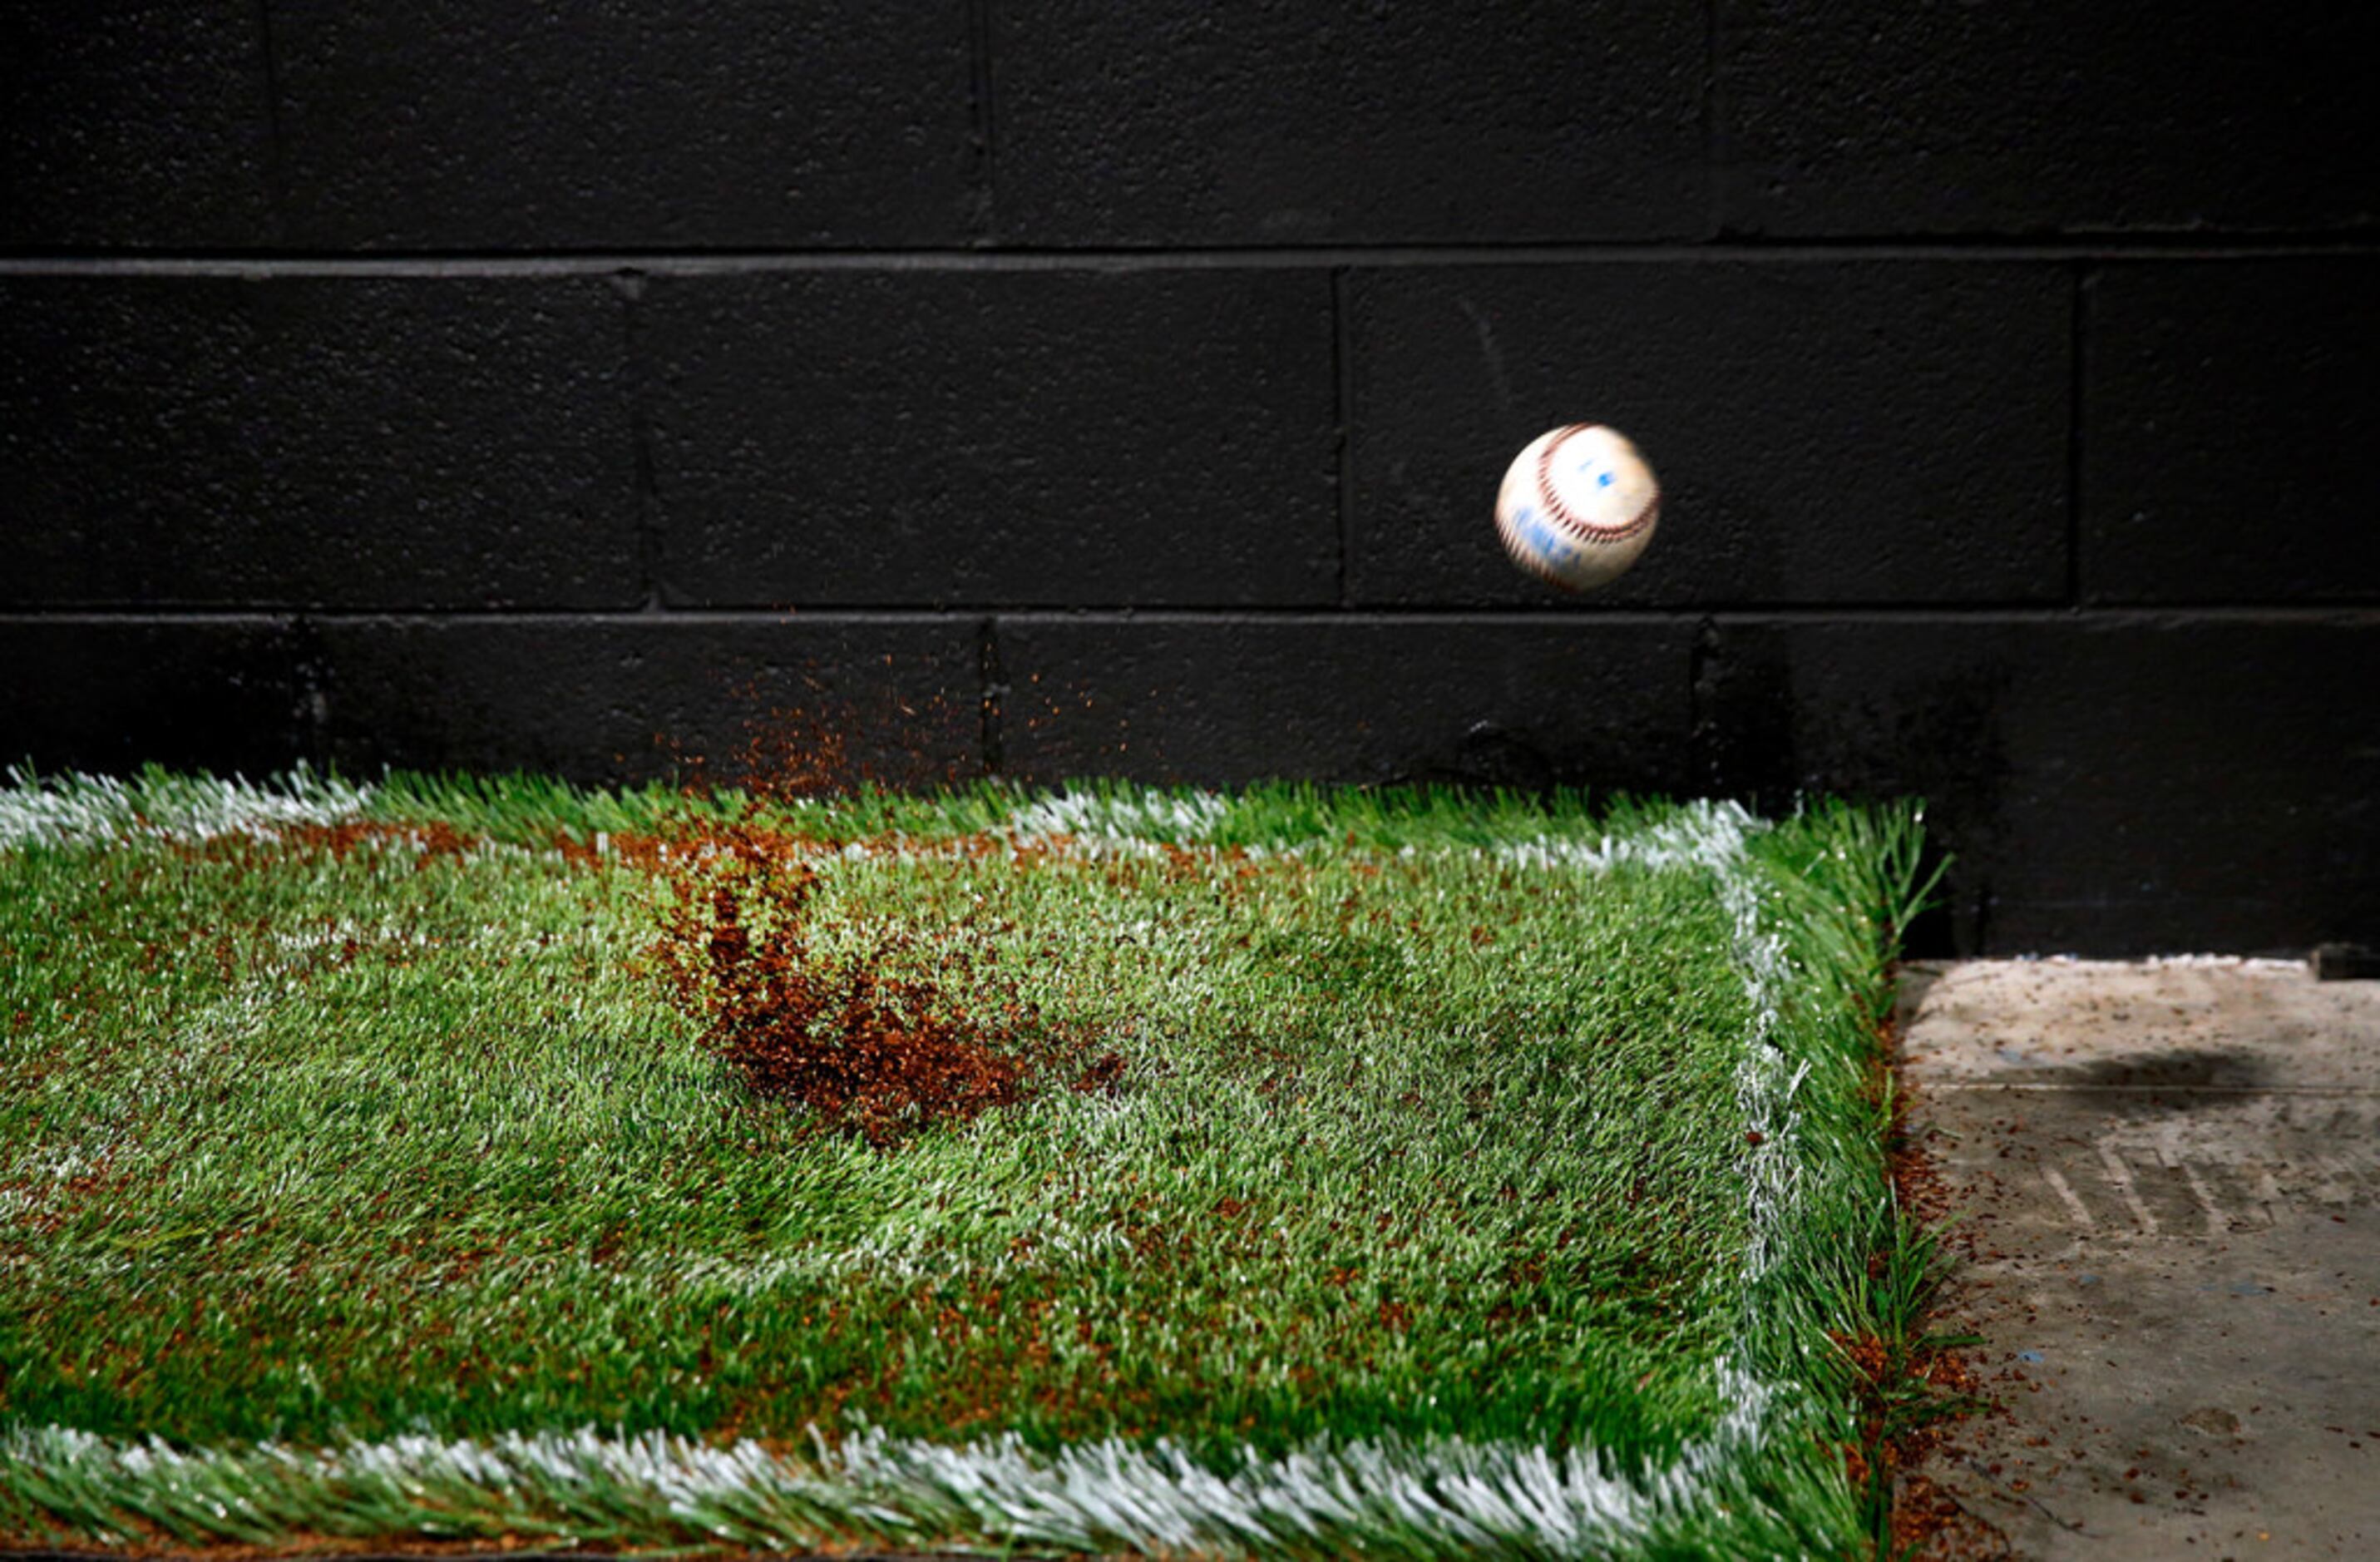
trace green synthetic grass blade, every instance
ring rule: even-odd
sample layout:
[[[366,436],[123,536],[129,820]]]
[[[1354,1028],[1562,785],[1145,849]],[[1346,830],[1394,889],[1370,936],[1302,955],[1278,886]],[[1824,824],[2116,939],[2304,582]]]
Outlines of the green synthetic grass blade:
[[[1728,806],[1271,787],[1229,796],[1107,785],[794,800],[583,791],[536,778],[296,776],[264,787],[152,773],[127,783],[13,775],[0,816],[0,1541],[514,1535],[636,1548],[865,1543],[1296,1556],[1642,1556],[1838,1551],[1865,1543],[1875,1505],[1843,1473],[1862,1433],[1845,1342],[1905,1329],[1928,1265],[1886,1184],[1875,1045],[1893,942],[1925,894],[1914,814],[1820,804],[1771,825]],[[857,1045],[856,1014],[888,1068],[996,1054],[1015,1065],[958,1111],[936,1094],[786,1099],[754,1092],[757,1026],[779,1052]],[[719,993],[720,894],[747,895],[734,935],[782,965],[737,1007]]]

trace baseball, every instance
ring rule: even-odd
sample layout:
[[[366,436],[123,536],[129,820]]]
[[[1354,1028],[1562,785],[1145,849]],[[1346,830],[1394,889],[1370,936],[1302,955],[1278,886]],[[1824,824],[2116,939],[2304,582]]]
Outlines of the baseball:
[[[1522,568],[1561,589],[1579,592],[1601,586],[1626,571],[1642,553],[1654,532],[1661,502],[1658,482],[1632,441],[1607,426],[1581,423],[1550,430],[1527,445],[1509,466],[1497,497],[1496,522],[1505,550]]]

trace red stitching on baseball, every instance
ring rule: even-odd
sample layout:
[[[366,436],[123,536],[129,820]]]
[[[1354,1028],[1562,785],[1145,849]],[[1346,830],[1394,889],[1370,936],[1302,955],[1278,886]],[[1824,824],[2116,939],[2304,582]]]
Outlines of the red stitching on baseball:
[[[1537,485],[1539,500],[1552,519],[1584,543],[1599,545],[1626,540],[1651,527],[1658,516],[1660,495],[1657,481],[1643,508],[1633,519],[1616,525],[1599,524],[1574,514],[1560,499],[1551,479],[1551,467],[1557,451],[1569,437],[1599,426],[1582,423],[1567,426],[1548,442],[1537,460]]]

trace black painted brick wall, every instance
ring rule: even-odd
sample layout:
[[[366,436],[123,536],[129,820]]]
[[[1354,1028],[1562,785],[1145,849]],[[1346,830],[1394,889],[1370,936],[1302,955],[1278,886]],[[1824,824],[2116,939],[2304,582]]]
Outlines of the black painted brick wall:
[[[2380,161],[2368,9],[2342,5],[1728,0],[1354,6],[1206,0],[468,4],[464,0],[0,0],[6,186],[0,208],[0,757],[49,767],[527,766],[590,778],[647,775],[738,747],[754,714],[844,734],[853,763],[894,781],[1121,773],[1214,784],[1273,775],[1731,793],[1780,808],[1808,790],[1922,794],[1956,864],[1932,943],[1961,951],[2283,950],[2380,935]],[[1645,444],[1670,493],[1661,535],[1635,572],[1595,599],[1556,597],[1500,559],[1487,513],[1504,460],[1543,426],[1608,418]]]

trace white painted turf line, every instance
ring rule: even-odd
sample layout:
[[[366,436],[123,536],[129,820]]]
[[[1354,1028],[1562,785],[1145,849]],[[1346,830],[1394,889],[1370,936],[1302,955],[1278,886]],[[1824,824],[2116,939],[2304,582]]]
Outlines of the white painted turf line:
[[[1707,1438],[1688,1446],[1672,1464],[1633,1481],[1609,1468],[1599,1451],[1442,1440],[1322,1444],[1221,1476],[1166,1439],[1146,1447],[1111,1438],[1039,1456],[1013,1434],[955,1446],[863,1431],[807,1461],[783,1458],[747,1439],[722,1448],[662,1433],[607,1438],[589,1427],[574,1434],[508,1434],[486,1445],[415,1436],[306,1452],[273,1444],[180,1454],[157,1440],[128,1446],[65,1428],[20,1429],[0,1439],[0,1460],[58,1474],[64,1485],[144,1495],[124,1507],[145,1510],[175,1492],[192,1519],[237,1524],[228,1495],[249,1523],[268,1522],[269,1492],[295,1485],[376,1507],[490,1513],[489,1497],[534,1500],[540,1486],[585,1495],[594,1488],[641,1490],[658,1502],[605,1502],[623,1519],[653,1507],[722,1544],[796,1546],[860,1535],[943,1543],[969,1531],[995,1543],[1160,1552],[1196,1547],[1256,1555],[1350,1545],[1369,1533],[1393,1548],[1418,1542],[1487,1555],[1596,1556],[1695,1507],[1767,1441],[1777,1390],[1723,1359],[1716,1388],[1729,1409]],[[1806,1075],[1773,1043],[1787,971],[1781,937],[1762,930],[1746,836],[1767,826],[1734,803],[1698,802],[1636,837],[1522,843],[1495,852],[1527,866],[1604,872],[1621,864],[1711,873],[1733,925],[1734,952],[1755,1015],[1751,1051],[1737,1074],[1745,1127],[1763,1137],[1746,1157],[1750,1208],[1742,1350],[1751,1323],[1750,1287],[1776,1264],[1771,1239],[1795,1196],[1791,1097]],[[360,809],[369,791],[297,776],[281,794],[237,781],[190,788],[189,804],[169,822],[130,805],[121,785],[79,778],[61,792],[31,788],[0,791],[0,845],[22,838],[78,839],[134,827],[176,834],[327,822]],[[1175,839],[1208,836],[1229,806],[1212,794],[1184,798],[1043,799],[1016,815],[1015,835],[1125,846],[1155,825]]]
[[[13,765],[0,775],[0,847],[91,844],[132,836],[192,842],[237,833],[272,836],[281,826],[334,824],[359,814],[370,800],[374,788],[298,770],[273,781],[257,785],[239,777],[161,777],[131,781],[80,774],[38,778]]]

